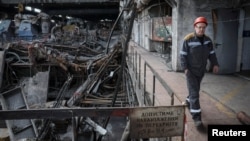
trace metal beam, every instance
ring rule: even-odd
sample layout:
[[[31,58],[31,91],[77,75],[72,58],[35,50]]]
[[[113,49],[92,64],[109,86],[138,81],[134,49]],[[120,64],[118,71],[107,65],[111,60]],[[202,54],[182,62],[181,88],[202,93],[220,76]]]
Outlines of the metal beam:
[[[113,2],[118,2],[121,0],[1,0],[0,3],[3,4],[11,4],[26,3],[24,4],[31,3],[79,3],[77,4],[82,3],[98,3]]]
[[[45,118],[52,119],[60,119],[64,118],[81,117],[79,116],[88,117],[93,117],[100,116],[98,117],[111,116],[128,116],[131,109],[132,108],[116,108],[112,107],[108,108],[96,108],[92,107],[92,108],[63,108],[53,109],[36,109],[22,110],[24,109],[18,110],[8,110],[4,111],[0,110],[0,120],[4,120],[21,119],[47,119]]]
[[[118,8],[116,9],[104,9],[106,10],[102,9],[70,9],[66,10],[64,9],[50,10],[46,12],[50,15],[62,14],[60,15],[101,15],[110,14],[114,14],[118,15],[119,14],[119,10]]]

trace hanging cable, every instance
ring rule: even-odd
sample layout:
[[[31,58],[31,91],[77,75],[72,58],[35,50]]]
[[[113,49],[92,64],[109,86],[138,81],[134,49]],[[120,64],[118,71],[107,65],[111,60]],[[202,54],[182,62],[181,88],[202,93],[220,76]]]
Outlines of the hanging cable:
[[[124,46],[124,48],[122,58],[120,73],[120,75],[118,75],[118,79],[117,81],[115,90],[112,101],[112,106],[111,104],[112,108],[115,104],[117,97],[119,86],[121,82],[122,78],[123,71],[125,64],[128,47],[128,44],[130,39],[133,27],[134,20],[136,15],[136,5],[135,3],[132,7],[132,14],[130,20],[128,32]],[[106,120],[104,124],[104,128],[106,128],[110,119],[110,115]],[[101,141],[103,136],[99,136],[98,140],[96,141]]]
[[[108,54],[109,50],[109,46],[112,35],[117,24],[124,11],[124,10],[123,8],[116,20],[111,30],[108,40],[106,48],[106,54]]]

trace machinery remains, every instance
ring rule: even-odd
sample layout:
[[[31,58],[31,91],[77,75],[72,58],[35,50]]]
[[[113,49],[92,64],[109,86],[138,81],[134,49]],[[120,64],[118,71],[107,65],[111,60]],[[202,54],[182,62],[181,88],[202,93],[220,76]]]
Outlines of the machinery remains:
[[[49,14],[41,13],[36,16],[16,14],[14,23],[10,20],[4,20],[1,24],[1,42],[2,40],[0,55],[1,92],[0,97],[2,110],[22,110],[52,108],[61,108],[65,109],[75,107],[83,108],[92,107],[128,107],[137,105],[136,99],[132,84],[126,66],[122,66],[123,47],[122,46],[119,29],[115,28],[111,31],[111,27],[114,22],[110,22],[101,21],[98,23],[90,23],[79,20],[80,19],[71,20],[66,23],[51,24],[49,18]],[[75,117],[72,119],[36,119],[6,120],[6,126],[8,130],[10,140],[48,140],[52,141],[61,140],[101,140],[116,140],[120,139],[125,129],[127,122],[126,117],[119,118],[101,117]],[[123,69],[122,79],[119,79],[121,69]],[[15,25],[15,29],[10,31],[11,25]]]

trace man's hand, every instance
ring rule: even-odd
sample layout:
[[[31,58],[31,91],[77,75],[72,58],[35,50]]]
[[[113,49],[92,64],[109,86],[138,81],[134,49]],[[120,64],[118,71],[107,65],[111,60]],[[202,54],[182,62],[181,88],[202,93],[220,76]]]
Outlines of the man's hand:
[[[185,69],[184,72],[186,76],[188,72],[188,69]]]
[[[219,69],[219,66],[215,65],[214,67],[213,65],[213,73],[216,73],[214,74],[218,73]]]

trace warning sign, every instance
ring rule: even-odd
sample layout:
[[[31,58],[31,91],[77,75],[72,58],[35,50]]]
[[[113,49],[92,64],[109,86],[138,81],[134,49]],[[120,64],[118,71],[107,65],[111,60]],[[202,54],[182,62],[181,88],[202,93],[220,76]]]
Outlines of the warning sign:
[[[162,106],[160,107],[140,107],[131,109],[130,114],[130,132],[131,138],[151,138],[179,136],[182,136],[184,131],[184,123],[185,107],[183,106]]]

